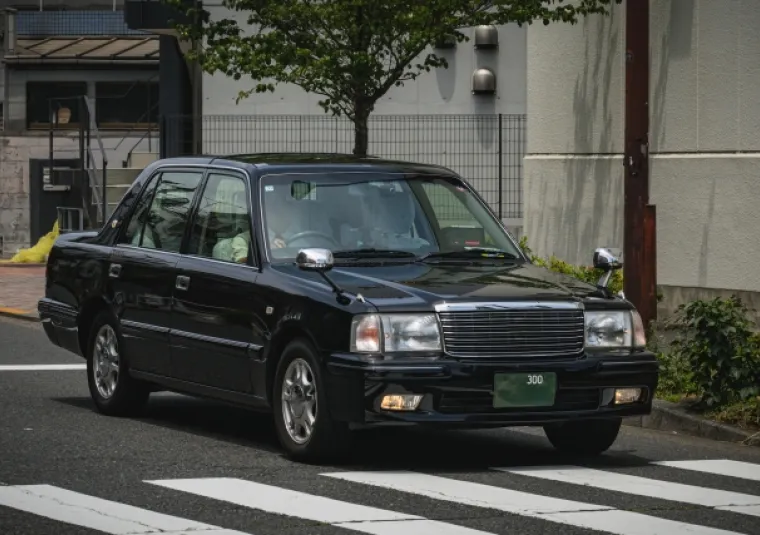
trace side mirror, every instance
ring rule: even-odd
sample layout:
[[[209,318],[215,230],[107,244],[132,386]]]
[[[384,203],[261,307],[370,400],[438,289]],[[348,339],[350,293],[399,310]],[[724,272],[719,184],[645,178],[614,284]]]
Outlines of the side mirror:
[[[597,248],[594,253],[593,258],[593,264],[594,268],[603,270],[604,274],[600,278],[596,285],[599,290],[609,297],[611,296],[608,286],[613,271],[623,268],[623,253],[619,249],[607,248]]]
[[[329,249],[310,248],[300,250],[296,258],[296,263],[299,269],[306,271],[326,272],[332,269],[334,261],[332,253]]]
[[[610,248],[597,248],[594,253],[593,258],[593,264],[594,268],[601,269],[607,272],[617,270],[623,268],[622,256],[623,258],[622,251]]]

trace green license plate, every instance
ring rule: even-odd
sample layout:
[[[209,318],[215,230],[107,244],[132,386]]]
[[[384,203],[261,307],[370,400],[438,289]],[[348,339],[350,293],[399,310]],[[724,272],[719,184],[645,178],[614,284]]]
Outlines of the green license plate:
[[[495,374],[494,381],[494,393],[493,404],[494,408],[541,407],[551,406],[555,403],[556,383],[556,373],[538,372],[531,373],[521,373]]]

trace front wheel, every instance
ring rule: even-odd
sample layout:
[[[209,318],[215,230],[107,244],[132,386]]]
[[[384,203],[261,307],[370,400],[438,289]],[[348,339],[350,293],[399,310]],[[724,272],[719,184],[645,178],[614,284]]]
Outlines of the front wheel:
[[[327,406],[327,398],[316,354],[304,340],[295,340],[286,347],[279,361],[274,380],[273,397],[273,408],[276,432],[280,443],[292,458],[305,461],[320,461],[335,457],[349,449],[351,434],[346,423],[334,421]]]
[[[544,431],[548,439],[555,448],[563,452],[581,455],[598,455],[610,448],[617,438],[622,422],[621,417],[611,419],[587,420],[548,424],[544,426]]]
[[[87,364],[88,384],[91,396],[99,412],[114,416],[122,416],[138,412],[147,402],[150,392],[149,387],[129,376],[128,363],[122,350],[123,345],[117,322],[108,311],[104,310],[94,318],[89,339]]]

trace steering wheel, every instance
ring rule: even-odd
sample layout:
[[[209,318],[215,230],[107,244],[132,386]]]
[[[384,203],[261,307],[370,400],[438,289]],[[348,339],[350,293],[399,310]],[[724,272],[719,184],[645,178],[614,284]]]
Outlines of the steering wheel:
[[[316,236],[324,238],[330,241],[335,247],[339,247],[340,245],[333,237],[325,233],[318,231],[308,230],[297,233],[286,240],[286,244],[289,248],[292,241],[296,241],[301,238],[305,237]]]

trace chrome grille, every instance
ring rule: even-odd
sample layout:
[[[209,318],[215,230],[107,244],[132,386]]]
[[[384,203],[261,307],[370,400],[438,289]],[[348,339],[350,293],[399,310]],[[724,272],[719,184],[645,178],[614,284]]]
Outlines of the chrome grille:
[[[476,357],[534,358],[538,357],[551,358],[574,358],[584,351],[584,310],[575,307],[559,308],[537,308],[507,308],[491,310],[459,310],[439,311],[439,317],[442,329],[446,352],[452,356],[478,358]]]

